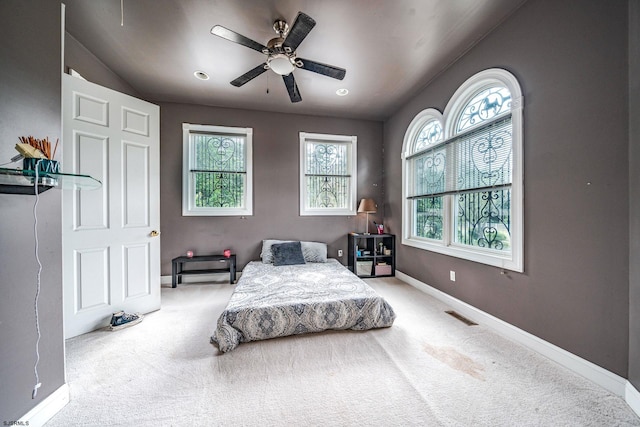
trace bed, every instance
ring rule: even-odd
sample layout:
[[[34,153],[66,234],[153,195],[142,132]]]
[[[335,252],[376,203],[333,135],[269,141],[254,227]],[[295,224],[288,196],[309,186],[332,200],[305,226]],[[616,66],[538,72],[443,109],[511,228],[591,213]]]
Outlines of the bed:
[[[263,241],[262,261],[251,261],[245,267],[227,306],[218,319],[217,327],[211,339],[221,352],[227,352],[236,348],[240,343],[328,330],[364,330],[392,326],[395,314],[391,306],[368,285],[336,260],[310,255],[305,258],[315,260],[283,265],[269,259],[269,241]]]

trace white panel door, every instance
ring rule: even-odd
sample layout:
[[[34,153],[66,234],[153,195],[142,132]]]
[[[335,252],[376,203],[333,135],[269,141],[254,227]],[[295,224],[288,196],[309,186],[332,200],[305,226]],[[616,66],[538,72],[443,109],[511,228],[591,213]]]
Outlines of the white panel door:
[[[62,160],[63,172],[90,175],[104,183],[99,190],[63,190],[63,225],[62,229],[65,338],[70,338],[108,325],[112,312],[119,311],[147,313],[160,308],[159,167],[159,110],[158,106],[68,75],[63,74],[63,121]]]

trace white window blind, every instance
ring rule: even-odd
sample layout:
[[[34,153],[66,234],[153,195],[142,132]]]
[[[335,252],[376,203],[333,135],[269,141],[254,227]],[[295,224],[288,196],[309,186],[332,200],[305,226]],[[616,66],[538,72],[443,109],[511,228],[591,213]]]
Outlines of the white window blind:
[[[415,175],[412,193],[407,196],[411,199],[456,194],[464,192],[503,188],[509,187],[512,179],[511,174],[512,165],[511,114],[497,119],[477,130],[473,130],[453,137],[437,145],[422,150],[406,158],[414,164]]]

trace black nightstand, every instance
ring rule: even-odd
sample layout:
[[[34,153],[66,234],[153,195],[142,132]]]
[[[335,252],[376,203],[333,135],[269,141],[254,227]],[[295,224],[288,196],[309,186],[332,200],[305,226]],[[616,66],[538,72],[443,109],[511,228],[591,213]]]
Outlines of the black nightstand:
[[[181,281],[183,275],[208,274],[223,271],[230,271],[230,284],[234,284],[236,277],[236,255],[232,254],[229,258],[222,255],[209,255],[188,257],[182,256],[172,259],[172,287],[175,288]],[[226,268],[212,268],[202,269],[184,270],[184,263],[193,263],[194,262],[215,262],[216,264],[223,263]]]
[[[389,234],[373,234],[351,233],[348,236],[348,268],[358,276],[363,278],[380,277],[390,277],[395,276],[395,235]]]

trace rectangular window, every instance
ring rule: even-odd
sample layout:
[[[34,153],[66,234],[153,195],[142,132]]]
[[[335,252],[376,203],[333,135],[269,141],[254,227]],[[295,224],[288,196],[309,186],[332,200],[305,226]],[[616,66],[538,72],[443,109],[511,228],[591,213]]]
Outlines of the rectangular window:
[[[315,134],[300,132],[300,139],[300,215],[356,215],[356,191],[357,187],[356,172],[356,136]]]
[[[455,156],[455,187],[456,193],[454,205],[454,241],[458,244],[507,252],[511,252],[510,235],[510,208],[512,173],[512,121],[510,114],[504,118],[480,128],[457,137],[454,143]]]
[[[426,197],[413,200],[415,224],[414,235],[418,237],[440,241],[444,240],[443,239],[444,211],[443,210],[443,196],[436,197]]]
[[[501,251],[510,251],[510,196],[512,159],[511,158],[511,116],[509,115],[482,128],[456,136],[435,146],[423,150],[408,158],[414,172],[412,201],[414,216],[414,237],[443,241],[443,230],[444,216],[443,203],[452,203],[453,243]]]
[[[190,124],[183,123],[183,216],[223,216],[252,215],[252,129]]]

